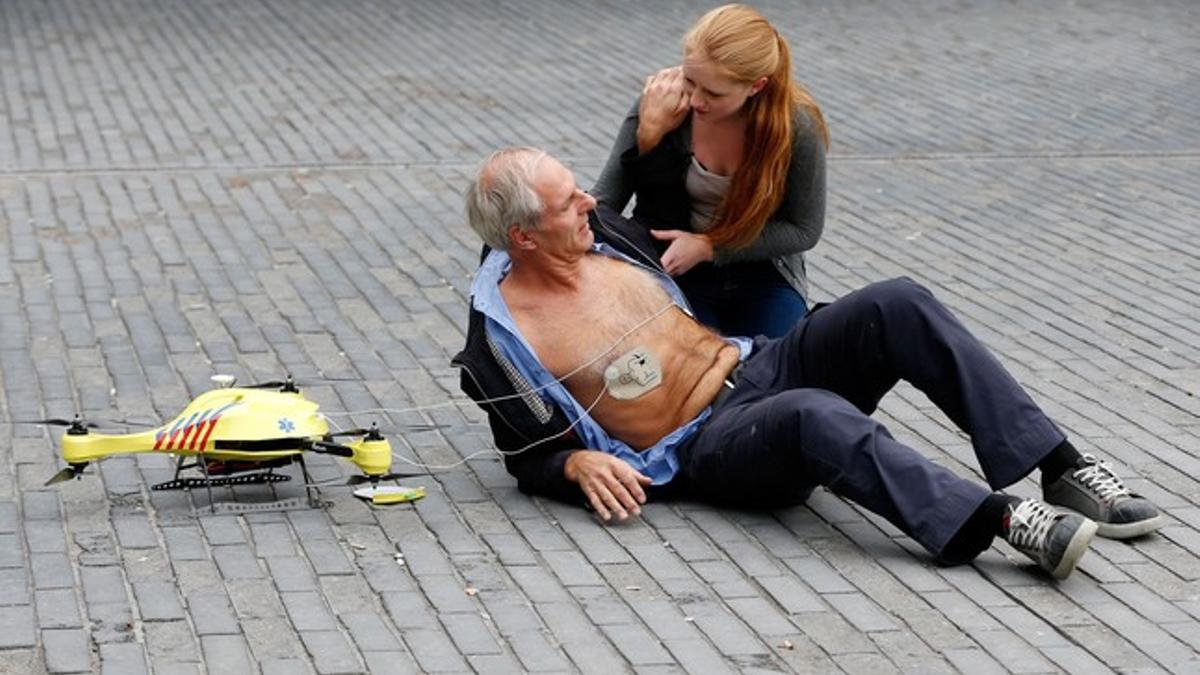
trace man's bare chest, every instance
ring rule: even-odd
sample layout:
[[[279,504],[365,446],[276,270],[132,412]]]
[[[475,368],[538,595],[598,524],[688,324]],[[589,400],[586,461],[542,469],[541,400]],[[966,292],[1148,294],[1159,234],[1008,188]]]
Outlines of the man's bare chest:
[[[545,367],[558,377],[577,372],[576,382],[600,372],[617,357],[640,344],[658,342],[664,327],[671,322],[663,317],[675,306],[668,295],[649,274],[615,261],[601,259],[594,261],[596,278],[572,295],[548,296],[515,316],[519,327]]]

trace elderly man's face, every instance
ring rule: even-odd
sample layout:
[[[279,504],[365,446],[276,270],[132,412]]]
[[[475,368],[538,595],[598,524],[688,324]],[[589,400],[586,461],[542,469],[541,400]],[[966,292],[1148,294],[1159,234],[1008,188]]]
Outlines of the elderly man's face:
[[[544,206],[539,220],[539,229],[529,233],[530,238],[538,244],[539,249],[551,253],[582,254],[590,249],[594,241],[594,235],[588,225],[588,213],[596,207],[595,199],[578,188],[571,172],[554,158],[548,157],[539,163],[533,186]]]

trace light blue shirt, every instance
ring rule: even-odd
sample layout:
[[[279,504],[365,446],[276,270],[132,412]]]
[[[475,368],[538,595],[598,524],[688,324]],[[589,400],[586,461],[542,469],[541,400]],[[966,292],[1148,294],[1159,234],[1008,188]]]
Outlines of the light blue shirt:
[[[485,331],[499,349],[535,389],[544,401],[563,410],[570,420],[579,420],[574,429],[584,447],[602,451],[620,458],[658,485],[669,482],[678,470],[677,448],[694,433],[711,414],[711,407],[707,407],[693,419],[675,430],[644,451],[638,452],[625,443],[612,437],[586,412],[587,407],[576,401],[562,384],[541,364],[532,348],[520,333],[499,290],[499,285],[511,268],[511,261],[507,253],[493,249],[480,267],[471,288],[474,308],[485,316]],[[690,309],[682,292],[670,277],[663,272],[638,265],[653,274],[676,305],[691,315]],[[592,252],[636,264],[631,258],[603,243],[595,243]],[[741,337],[724,339],[738,348],[743,361],[750,353],[753,341]]]

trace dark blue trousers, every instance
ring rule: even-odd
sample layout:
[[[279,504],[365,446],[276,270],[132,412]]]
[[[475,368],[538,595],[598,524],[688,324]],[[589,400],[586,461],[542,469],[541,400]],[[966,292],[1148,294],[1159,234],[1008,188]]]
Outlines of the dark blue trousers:
[[[789,332],[809,310],[802,295],[788,283],[770,260],[738,263],[718,267],[710,263],[702,263],[675,279],[688,300],[697,320],[725,335],[781,337]]]
[[[885,427],[869,417],[885,394],[902,378],[926,394],[970,439],[991,489],[1006,487],[1028,474],[1065,437],[991,354],[928,290],[905,278],[870,285],[810,314],[781,339],[760,339],[740,373],[736,388],[702,428],[679,449],[680,470],[672,484],[674,493],[729,507],[775,508],[803,503],[818,484],[884,517],[937,556],[991,491],[977,482],[960,477],[893,438]]]

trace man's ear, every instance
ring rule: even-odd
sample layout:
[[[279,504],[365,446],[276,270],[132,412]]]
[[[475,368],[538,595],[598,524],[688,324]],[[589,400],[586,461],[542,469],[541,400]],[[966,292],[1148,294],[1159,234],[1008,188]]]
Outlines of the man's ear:
[[[508,231],[509,237],[513,247],[522,250],[532,250],[536,248],[536,242],[531,238],[527,232],[515,225],[511,225]]]

